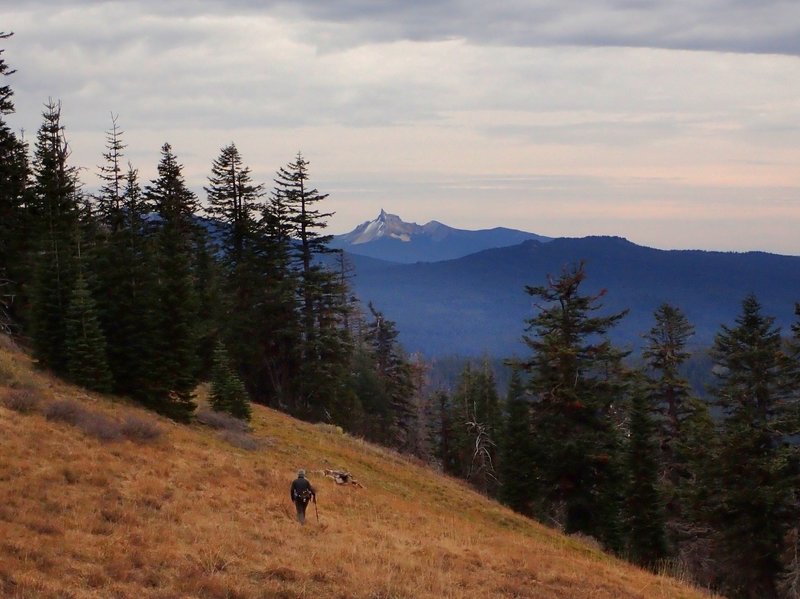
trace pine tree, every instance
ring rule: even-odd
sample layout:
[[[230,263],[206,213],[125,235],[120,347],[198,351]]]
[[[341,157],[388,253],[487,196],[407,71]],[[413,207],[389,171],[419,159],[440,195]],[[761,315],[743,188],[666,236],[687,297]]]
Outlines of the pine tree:
[[[347,390],[348,372],[353,345],[344,323],[349,307],[341,304],[340,297],[349,295],[342,292],[341,282],[335,272],[322,263],[322,258],[333,251],[327,247],[333,236],[320,233],[327,225],[326,219],[333,213],[323,213],[315,206],[328,197],[310,186],[308,163],[299,152],[294,162],[279,169],[275,179],[275,186],[271,201],[274,212],[282,211],[291,227],[293,258],[297,272],[296,287],[299,303],[299,342],[296,346],[299,363],[299,376],[293,377],[297,384],[293,403],[295,413],[306,418],[326,418],[336,407],[350,403],[352,399]]]
[[[693,328],[679,308],[663,303],[654,313],[656,324],[645,337],[647,345],[643,354],[648,368],[653,376],[650,382],[650,392],[652,400],[663,417],[663,446],[666,454],[665,459],[668,470],[668,478],[674,481],[677,476],[673,445],[681,434],[681,423],[686,415],[686,404],[691,394],[690,385],[679,371],[690,355],[686,350],[687,341],[693,335]]]
[[[24,316],[25,303],[24,298],[25,285],[30,282],[29,273],[30,234],[27,210],[30,176],[26,144],[11,131],[4,117],[14,112],[13,91],[9,85],[1,85],[0,90],[0,284],[2,288],[0,295],[5,316],[4,324],[11,331],[11,320],[21,321]],[[15,73],[6,63],[2,56],[4,50],[0,49],[0,79]],[[7,39],[12,34],[0,33],[0,40]]]
[[[665,502],[671,546],[677,546],[681,541],[680,529],[684,529],[684,508],[680,500],[678,488],[685,473],[685,457],[678,449],[684,433],[682,425],[690,410],[689,405],[692,395],[690,385],[680,370],[690,356],[685,346],[693,333],[693,328],[679,308],[664,303],[654,312],[655,324],[645,337],[647,343],[643,355],[647,371],[647,389],[650,404],[658,415],[658,437],[660,442],[661,454],[658,461],[661,476],[664,481],[663,495]]]
[[[65,349],[69,377],[72,381],[89,389],[101,392],[111,391],[112,379],[106,356],[106,342],[97,316],[95,304],[84,276],[79,272],[65,317],[66,327]]]
[[[146,234],[145,220],[147,209],[138,180],[138,171],[129,164],[124,179],[123,197],[123,227],[109,238],[106,248],[107,268],[106,275],[101,274],[101,287],[107,291],[100,296],[103,306],[100,311],[108,343],[109,364],[115,381],[115,389],[118,393],[127,394],[147,403],[151,376],[157,366],[158,358],[156,354],[158,295],[154,260]]]
[[[123,227],[125,218],[124,207],[125,177],[123,170],[123,151],[126,146],[122,141],[122,132],[118,125],[118,115],[111,114],[112,126],[106,133],[106,150],[103,154],[104,164],[98,167],[98,176],[102,183],[97,193],[94,197],[99,222],[113,235]]]
[[[630,412],[630,430],[627,451],[627,469],[629,478],[626,501],[627,515],[629,531],[629,554],[633,561],[644,566],[652,568],[667,555],[665,515],[662,492],[660,486],[660,466],[657,427],[653,419],[654,409],[650,401],[650,396],[645,384],[641,383],[633,390]]]
[[[212,175],[208,178],[209,184],[205,189],[209,203],[208,211],[220,228],[219,235],[223,259],[232,272],[247,259],[246,254],[253,244],[253,240],[257,233],[258,224],[256,219],[259,209],[259,199],[263,194],[263,185],[257,185],[252,182],[249,168],[243,164],[242,158],[235,144],[231,143],[221,149],[220,154],[212,163]]]
[[[543,301],[537,315],[527,321],[527,330],[534,334],[523,337],[533,353],[525,368],[530,375],[529,389],[532,396],[534,490],[545,509],[544,516],[561,520],[567,532],[578,531],[593,536],[612,549],[619,550],[622,544],[620,521],[622,477],[621,442],[615,412],[625,395],[626,374],[621,362],[626,353],[613,347],[605,335],[627,312],[604,316],[590,315],[602,307],[598,302],[603,295],[580,295],[580,287],[586,276],[581,264],[572,269],[565,269],[559,278],[549,280],[547,286],[527,287],[527,293]]]
[[[44,119],[37,136],[34,159],[34,183],[32,212],[34,223],[31,233],[37,239],[38,247],[33,288],[31,293],[34,354],[41,364],[61,373],[66,373],[65,330],[65,316],[75,278],[75,261],[80,215],[80,192],[76,169],[67,163],[70,152],[61,122],[61,104],[51,101],[45,106]]]
[[[255,246],[255,270],[252,274],[253,284],[241,284],[237,290],[253,289],[253,298],[243,296],[240,301],[251,305],[249,321],[236,319],[232,323],[236,329],[232,331],[234,356],[241,365],[247,384],[254,394],[273,406],[299,413],[299,385],[301,357],[301,327],[297,305],[298,278],[292,268],[291,260],[293,231],[288,211],[280,195],[273,194],[268,203],[263,206]],[[241,276],[251,276],[248,270]]]
[[[531,423],[529,405],[520,373],[518,368],[514,367],[506,399],[506,410],[504,431],[502,435],[500,469],[502,486],[500,496],[504,503],[516,511],[528,515],[532,515],[531,503],[532,499],[531,476]]]
[[[716,363],[717,384],[713,391],[716,405],[722,410],[722,440],[719,458],[721,496],[713,511],[720,537],[720,556],[725,575],[725,589],[731,596],[777,598],[776,583],[782,571],[781,557],[785,547],[786,534],[797,518],[794,502],[796,476],[792,469],[794,449],[788,445],[787,416],[795,413],[797,400],[792,388],[791,367],[783,351],[779,327],[774,327],[774,318],[763,315],[758,301],[752,294],[743,301],[741,314],[733,327],[723,326],[715,341],[712,354]]]
[[[398,341],[398,333],[395,323],[387,318],[370,303],[368,306],[373,319],[367,326],[366,338],[370,346],[377,376],[383,387],[390,417],[389,438],[385,440],[391,445],[405,451],[410,450],[412,434],[416,427],[416,412],[412,403],[412,398],[414,391],[411,375],[411,365]]]
[[[692,397],[688,400],[686,417],[682,422],[682,433],[675,447],[679,462],[684,466],[675,492],[682,509],[680,519],[671,523],[675,531],[674,535],[677,541],[676,556],[682,571],[688,571],[694,583],[711,588],[719,584],[719,569],[715,558],[717,538],[715,530],[714,506],[719,505],[721,489],[718,468],[721,443],[707,403],[700,399]]]
[[[250,401],[243,383],[231,366],[229,355],[222,342],[218,341],[215,346],[211,374],[211,405],[214,410],[228,413],[237,418],[248,421],[251,417]]]
[[[198,245],[199,232],[195,220],[197,209],[196,197],[185,185],[182,170],[169,144],[164,144],[157,178],[146,187],[145,198],[158,215],[154,237],[156,272],[159,283],[156,292],[159,300],[154,313],[155,325],[150,329],[154,335],[152,341],[156,356],[145,400],[156,409],[177,420],[187,421],[196,407],[193,398],[193,391],[197,382],[197,333],[198,309],[192,258]]]

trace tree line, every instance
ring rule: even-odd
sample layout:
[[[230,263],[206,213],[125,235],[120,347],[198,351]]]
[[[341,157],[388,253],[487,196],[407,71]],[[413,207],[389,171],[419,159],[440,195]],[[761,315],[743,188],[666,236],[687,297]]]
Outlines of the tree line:
[[[142,183],[137,170],[125,157],[124,133],[113,115],[96,175],[101,183],[95,193],[86,192],[72,162],[60,101],[47,101],[33,146],[10,128],[5,118],[14,111],[10,86],[0,87],[0,273],[4,327],[29,344],[39,365],[88,388],[127,396],[178,421],[190,422],[196,408],[197,383],[210,381],[212,407],[249,419],[251,398],[308,420],[334,422],[351,431],[405,451],[413,446],[414,365],[398,344],[395,326],[373,305],[365,313],[349,290],[349,267],[343,254],[328,247],[332,237],[324,232],[331,213],[323,209],[327,195],[312,187],[309,163],[301,153],[275,173],[270,190],[256,182],[235,144],[225,145],[211,164],[203,203],[186,184],[181,163],[169,142],[162,145],[155,178]],[[0,56],[0,73],[5,76],[13,72]]]
[[[0,326],[28,343],[41,366],[90,389],[124,395],[178,421],[192,421],[198,382],[210,381],[212,407],[248,420],[251,399],[311,421],[332,422],[355,434],[420,457],[522,513],[568,532],[592,537],[608,549],[641,565],[681,575],[734,597],[796,597],[800,592],[797,432],[800,382],[800,320],[785,338],[753,295],[744,299],[739,319],[719,331],[711,353],[715,382],[709,390],[710,403],[697,398],[682,373],[693,328],[679,307],[664,304],[657,310],[636,368],[628,351],[613,345],[606,335],[626,313],[602,314],[602,295],[583,295],[584,267],[576,264],[541,285],[526,288],[538,307],[523,333],[530,355],[509,362],[512,373],[506,397],[500,398],[490,363],[467,364],[453,388],[427,385],[428,367],[421,358],[404,353],[395,323],[370,303],[364,309],[350,290],[347,257],[328,246],[326,196],[311,185],[310,164],[301,153],[276,171],[270,187],[256,182],[235,144],[226,145],[211,163],[203,203],[187,186],[178,157],[168,142],[162,146],[155,178],[143,183],[125,155],[124,133],[113,116],[97,172],[101,184],[95,193],[86,193],[71,159],[60,103],[48,100],[32,147],[5,122],[14,109],[10,86],[0,86]],[[0,75],[11,75],[0,50]]]
[[[752,294],[743,300],[739,318],[719,331],[711,351],[714,383],[708,388],[709,401],[698,398],[681,372],[690,355],[686,345],[694,330],[681,309],[666,303],[657,309],[639,361],[609,341],[607,334],[627,313],[602,314],[602,295],[580,293],[586,274],[583,263],[567,268],[544,285],[526,288],[535,301],[535,315],[527,321],[524,338],[530,351],[527,358],[511,360],[512,378],[504,402],[498,396],[489,365],[468,365],[452,393],[440,392],[435,401],[434,455],[445,471],[461,477],[520,512],[567,532],[593,537],[607,549],[645,567],[676,575],[736,598],[800,597],[799,528],[800,318],[786,337]]]

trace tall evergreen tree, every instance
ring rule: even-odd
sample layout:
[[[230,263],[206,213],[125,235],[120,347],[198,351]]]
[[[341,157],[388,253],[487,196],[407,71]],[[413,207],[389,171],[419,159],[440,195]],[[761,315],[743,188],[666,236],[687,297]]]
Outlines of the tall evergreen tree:
[[[327,198],[329,194],[322,194],[309,185],[309,164],[299,152],[293,162],[282,168],[276,173],[274,195],[289,212],[294,235],[297,240],[295,255],[298,261],[301,274],[301,289],[304,336],[306,341],[312,340],[315,334],[314,301],[319,292],[320,279],[324,277],[326,271],[318,261],[318,257],[329,252],[328,245],[332,239],[332,235],[324,235],[320,232],[327,226],[326,220],[334,213],[323,213],[315,206]]]
[[[660,462],[657,426],[653,419],[654,409],[651,403],[649,391],[641,381],[632,392],[629,425],[630,430],[627,448],[627,469],[629,478],[626,499],[627,517],[629,529],[629,541],[628,545],[630,558],[641,565],[653,568],[667,553],[665,516],[662,491],[660,487]]]
[[[198,309],[193,258],[196,254],[200,233],[195,221],[198,206],[195,195],[186,187],[181,168],[169,144],[164,144],[158,169],[158,177],[145,188],[145,199],[158,215],[154,237],[156,272],[159,283],[156,290],[159,298],[155,313],[156,325],[151,329],[155,336],[152,340],[157,356],[152,372],[146,400],[155,408],[177,420],[187,421],[196,407],[193,398],[193,391],[196,384],[198,358],[197,333]]]
[[[40,363],[64,374],[67,369],[65,346],[65,316],[75,278],[75,261],[80,214],[80,190],[76,169],[68,164],[70,152],[61,122],[61,104],[51,101],[45,106],[44,119],[37,136],[34,159],[35,179],[32,212],[36,223],[31,231],[38,243],[34,283],[31,296],[32,305],[34,353]]]
[[[298,382],[301,362],[301,328],[297,306],[298,279],[292,267],[293,231],[288,210],[280,194],[273,194],[263,207],[255,247],[255,285],[243,285],[237,291],[253,288],[254,292],[252,299],[245,296],[239,299],[252,305],[253,316],[249,323],[235,319],[232,324],[241,326],[232,334],[239,342],[233,345],[234,355],[241,366],[246,382],[254,395],[275,406],[298,413],[300,386]],[[242,339],[251,339],[252,345],[242,345]]]
[[[271,203],[276,209],[282,209],[292,227],[293,256],[298,273],[296,288],[300,305],[299,377],[294,378],[300,383],[295,395],[295,413],[305,417],[325,417],[334,404],[349,403],[344,396],[352,346],[344,320],[349,307],[341,305],[342,290],[336,272],[323,263],[322,257],[332,251],[327,246],[333,236],[322,234],[332,213],[321,212],[317,205],[328,197],[310,186],[308,163],[299,152],[295,161],[279,169],[275,179],[275,186]]]
[[[663,415],[663,429],[664,449],[668,454],[665,458],[671,471],[675,468],[672,445],[681,435],[681,422],[685,418],[687,410],[686,404],[691,394],[690,384],[680,373],[680,369],[690,355],[686,350],[686,345],[694,330],[680,309],[668,304],[662,304],[654,313],[656,324],[645,337],[647,343],[643,355],[652,377],[650,383],[650,393],[655,406]]]
[[[535,489],[546,509],[545,516],[562,521],[567,532],[579,531],[593,536],[612,549],[619,550],[622,544],[620,521],[622,477],[621,442],[614,411],[625,395],[626,375],[621,362],[626,353],[616,349],[604,335],[627,313],[622,312],[606,316],[592,316],[602,307],[599,301],[603,295],[582,295],[579,288],[587,276],[581,264],[574,268],[564,270],[558,279],[550,279],[547,286],[527,287],[527,292],[542,302],[538,314],[527,321],[527,330],[534,334],[523,337],[533,353],[525,367],[530,375],[529,389],[532,395],[533,439]]]
[[[0,294],[4,306],[3,310],[7,319],[4,324],[10,328],[12,319],[19,321],[24,315],[24,301],[22,295],[29,280],[30,263],[27,258],[31,248],[27,209],[30,173],[26,144],[11,130],[6,121],[6,116],[14,112],[13,91],[8,83],[0,86],[0,283],[2,287]],[[0,48],[0,81],[14,72],[2,57],[4,50]],[[7,39],[11,34],[0,32],[0,40]]]
[[[223,259],[233,271],[247,259],[245,253],[252,248],[254,238],[257,234],[259,205],[259,199],[263,194],[263,185],[253,183],[249,168],[245,164],[235,144],[231,143],[221,149],[220,154],[212,163],[211,175],[208,179],[209,185],[205,187],[209,203],[208,211],[220,229],[219,241],[223,252]]]
[[[714,514],[720,535],[720,556],[725,575],[725,590],[732,597],[777,598],[776,583],[782,571],[781,558],[787,532],[796,520],[795,502],[796,476],[792,468],[795,449],[788,444],[787,416],[795,412],[797,399],[793,394],[791,368],[782,349],[780,330],[774,326],[774,317],[763,316],[760,302],[752,295],[743,300],[741,313],[733,327],[723,326],[715,341],[712,354],[716,363],[717,384],[713,391],[716,405],[722,410],[722,440],[719,460],[721,495]]]
[[[501,446],[501,498],[509,507],[523,514],[532,515],[531,503],[532,497],[531,474],[532,467],[531,442],[531,422],[529,406],[521,376],[518,368],[514,367],[507,394],[505,408],[505,423]]]
[[[110,235],[103,254],[106,270],[100,270],[100,288],[105,290],[99,297],[99,309],[107,339],[109,363],[118,393],[127,394],[148,403],[151,376],[157,366],[158,304],[157,276],[152,249],[146,234],[146,220],[147,208],[138,179],[138,171],[129,164],[124,179],[123,198],[123,228]]]
[[[390,426],[388,443],[402,450],[409,450],[411,437],[415,429],[416,412],[412,403],[413,389],[411,365],[398,341],[398,333],[395,323],[387,318],[370,303],[368,306],[373,319],[368,325],[366,337],[370,346],[378,378],[382,385],[390,416]]]
[[[691,389],[689,383],[679,370],[691,356],[685,347],[694,330],[680,309],[668,304],[661,304],[654,313],[655,324],[645,336],[646,344],[643,355],[647,372],[647,388],[649,403],[657,413],[658,436],[661,452],[658,461],[659,472],[665,483],[663,489],[670,542],[673,547],[683,541],[681,531],[686,529],[684,522],[684,507],[681,502],[679,488],[685,475],[685,460],[688,456],[679,450],[684,433],[682,425],[690,412]]]
[[[122,141],[122,132],[118,125],[118,116],[111,114],[111,127],[106,133],[106,150],[103,154],[104,163],[98,167],[98,177],[102,183],[97,193],[94,197],[99,222],[113,234],[118,232],[124,225],[124,205],[125,177],[123,159],[123,151],[126,146]]]

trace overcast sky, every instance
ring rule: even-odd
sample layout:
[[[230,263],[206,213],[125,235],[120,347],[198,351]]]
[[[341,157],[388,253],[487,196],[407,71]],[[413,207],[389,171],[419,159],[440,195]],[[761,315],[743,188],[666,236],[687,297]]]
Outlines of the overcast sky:
[[[129,158],[145,180],[153,176],[163,141],[171,142],[191,186],[199,192],[220,147],[235,141],[258,181],[266,181],[300,149],[311,163],[312,183],[330,196],[331,230],[338,234],[376,216],[381,208],[421,224],[433,219],[461,228],[512,227],[550,236],[619,235],[652,247],[767,251],[800,255],[800,3],[795,0],[403,0],[144,0],[136,2],[37,0],[0,0],[0,31],[14,31],[3,56],[18,71],[10,79],[18,112],[8,120],[32,140],[47,97],[60,98],[74,165],[85,167],[83,181],[92,188],[112,113],[118,114]]]

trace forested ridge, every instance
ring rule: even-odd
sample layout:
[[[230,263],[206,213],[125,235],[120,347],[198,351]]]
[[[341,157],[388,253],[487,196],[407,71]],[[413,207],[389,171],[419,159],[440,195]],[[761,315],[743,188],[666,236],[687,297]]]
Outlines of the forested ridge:
[[[754,295],[743,298],[739,317],[717,333],[712,352],[711,405],[698,399],[681,373],[693,328],[680,307],[664,304],[656,311],[640,357],[613,345],[608,335],[626,314],[603,310],[603,294],[585,294],[580,286],[590,274],[580,262],[526,288],[537,310],[520,328],[529,353],[508,363],[513,373],[505,398],[500,398],[490,362],[468,364],[453,388],[429,386],[424,358],[403,352],[395,323],[374,304],[363,308],[350,290],[347,258],[329,247],[327,194],[314,188],[309,161],[300,153],[278,169],[269,184],[254,181],[244,158],[232,142],[211,161],[203,202],[186,185],[179,158],[168,142],[162,146],[155,179],[144,183],[127,159],[124,133],[116,117],[112,118],[97,173],[101,184],[96,193],[86,193],[71,157],[61,103],[48,99],[33,145],[12,130],[6,118],[13,113],[12,89],[0,86],[0,266],[3,328],[29,346],[40,366],[89,389],[126,396],[181,423],[194,419],[196,385],[209,380],[213,408],[248,420],[252,400],[310,421],[324,421],[427,461],[519,511],[566,532],[592,536],[608,550],[644,566],[678,574],[733,597],[797,597],[800,592],[798,549],[798,406],[800,399],[800,322],[782,332]],[[213,236],[201,225],[203,217],[214,219]],[[0,55],[0,75],[14,73]]]

